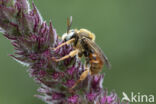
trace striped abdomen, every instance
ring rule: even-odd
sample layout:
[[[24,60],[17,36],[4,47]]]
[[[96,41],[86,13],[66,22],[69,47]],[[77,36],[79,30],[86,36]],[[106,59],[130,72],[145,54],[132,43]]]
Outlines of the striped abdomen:
[[[89,56],[89,60],[91,73],[92,75],[95,74],[99,74],[97,73],[101,72],[103,65],[104,64],[100,57],[94,53],[91,53]]]

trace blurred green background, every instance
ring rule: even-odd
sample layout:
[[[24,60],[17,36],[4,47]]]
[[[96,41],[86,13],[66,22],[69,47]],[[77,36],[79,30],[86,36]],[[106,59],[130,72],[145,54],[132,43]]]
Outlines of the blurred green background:
[[[130,95],[130,92],[145,94],[149,95],[152,94],[156,96],[156,46],[156,0],[33,0],[40,11],[44,19],[48,22],[52,20],[54,26],[57,30],[57,33],[61,36],[66,30],[66,18],[69,16],[73,16],[73,23],[72,28],[85,28],[90,30],[96,34],[96,40],[97,44],[101,47],[109,59],[112,65],[112,69],[108,70],[104,67],[104,72],[106,73],[104,83],[104,87],[109,89],[109,91],[115,89],[121,99],[123,91]],[[38,87],[30,77],[26,71],[27,68],[14,61],[8,54],[12,54],[14,51],[9,41],[0,34],[0,104],[44,104],[43,102],[32,96],[38,92],[36,90]],[[146,103],[133,103],[136,104],[148,104]]]

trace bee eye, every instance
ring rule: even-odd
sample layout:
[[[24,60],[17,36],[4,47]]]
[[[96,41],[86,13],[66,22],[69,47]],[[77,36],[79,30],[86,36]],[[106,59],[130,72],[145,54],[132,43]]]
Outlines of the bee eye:
[[[65,38],[64,41],[65,42],[68,40]]]
[[[75,38],[76,37],[76,33],[74,33],[71,38]]]

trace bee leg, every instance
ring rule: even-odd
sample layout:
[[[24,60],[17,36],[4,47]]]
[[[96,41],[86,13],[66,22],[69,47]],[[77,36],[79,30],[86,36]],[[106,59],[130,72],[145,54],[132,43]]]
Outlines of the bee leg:
[[[90,69],[86,69],[80,76],[79,80],[77,80],[75,84],[71,87],[71,89],[75,88],[78,84],[79,83],[84,80],[85,80],[85,79],[88,75],[90,73]]]
[[[69,54],[59,59],[54,59],[56,58],[52,57],[52,60],[56,61],[56,62],[64,60],[70,57],[74,57],[77,53],[78,55],[79,50],[77,49],[72,51],[69,53]]]
[[[63,46],[67,44],[67,45],[74,41],[76,39],[71,39],[61,44],[55,48],[51,48],[54,50],[56,50]]]

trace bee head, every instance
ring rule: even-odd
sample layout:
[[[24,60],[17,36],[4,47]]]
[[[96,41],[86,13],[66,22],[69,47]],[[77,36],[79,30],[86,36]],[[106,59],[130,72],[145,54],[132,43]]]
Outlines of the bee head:
[[[75,33],[75,31],[74,30],[70,30],[69,33],[64,33],[62,37],[62,40],[67,41],[73,38],[73,37]]]

